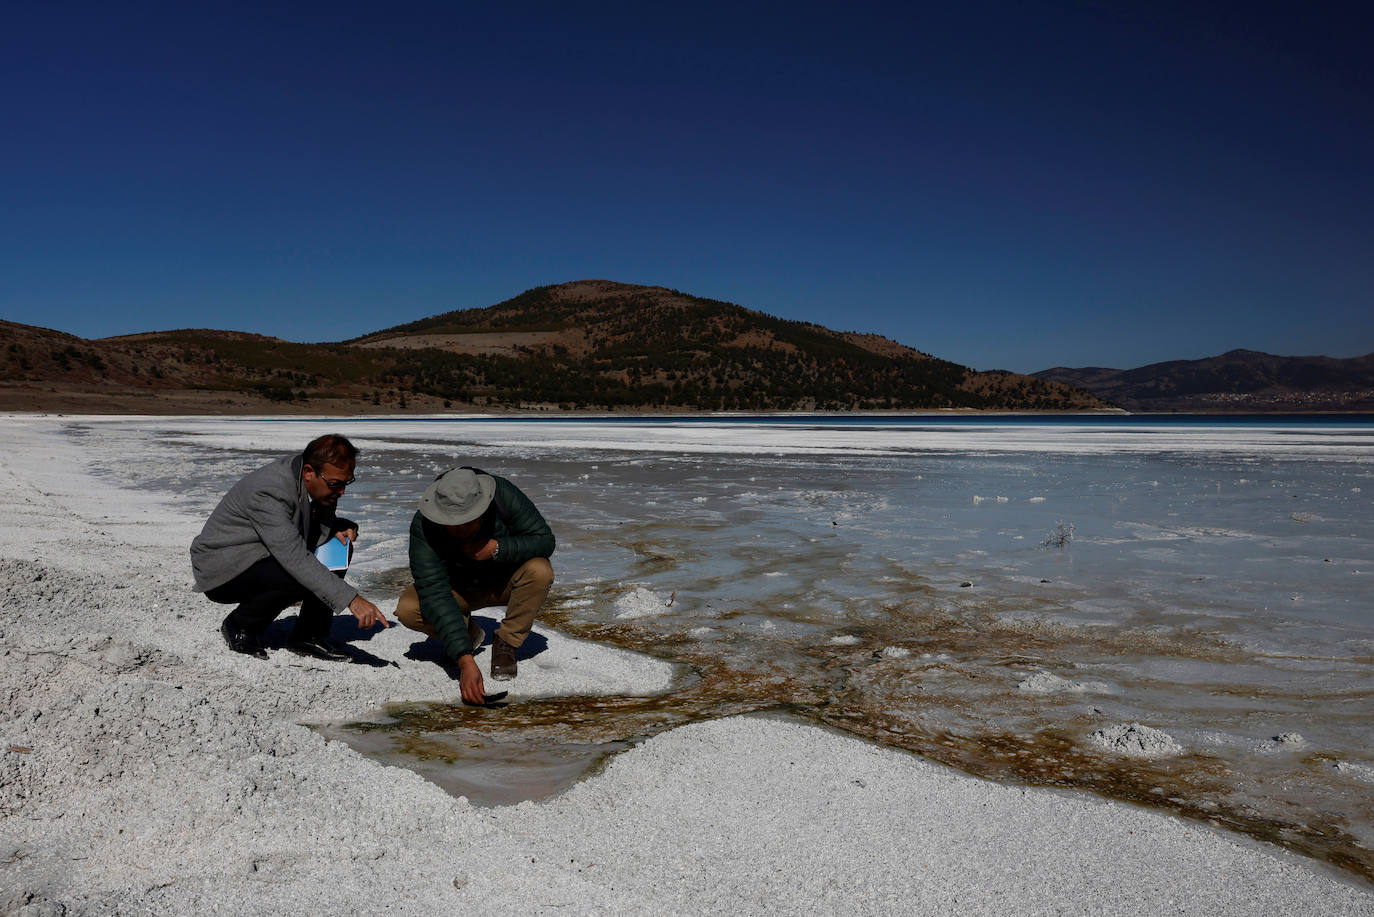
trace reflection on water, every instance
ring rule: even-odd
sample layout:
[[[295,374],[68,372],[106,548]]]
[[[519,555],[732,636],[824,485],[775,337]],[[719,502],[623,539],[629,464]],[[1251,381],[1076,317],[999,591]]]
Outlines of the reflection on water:
[[[507,805],[550,797],[583,777],[609,755],[631,746],[629,741],[595,741],[576,735],[561,740],[532,722],[514,729],[514,720],[503,720],[498,730],[474,729],[464,708],[444,705],[410,707],[391,710],[394,719],[379,723],[316,727],[327,738],[345,741],[359,752],[410,768],[454,796],[466,797],[473,804],[486,806]]]
[[[554,791],[604,754],[689,720],[776,708],[997,779],[1075,788],[1164,808],[1255,835],[1374,879],[1374,645],[1369,577],[1374,575],[1374,468],[1365,458],[1150,452],[1098,455],[969,453],[847,456],[645,454],[528,444],[520,448],[396,445],[369,448],[367,474],[349,494],[373,540],[358,569],[376,583],[393,582],[404,563],[404,530],[424,482],[458,458],[514,478],[539,504],[559,535],[557,599],[544,620],[566,632],[686,663],[696,676],[663,697],[518,700],[502,710],[415,705],[389,709],[385,724],[339,728],[338,735],[394,763],[404,761],[457,794],[470,795],[488,781],[521,798]],[[1093,742],[1096,729],[1136,722],[1168,733],[1183,752],[1160,758],[1126,758]],[[511,761],[536,763],[528,777],[512,777]]]

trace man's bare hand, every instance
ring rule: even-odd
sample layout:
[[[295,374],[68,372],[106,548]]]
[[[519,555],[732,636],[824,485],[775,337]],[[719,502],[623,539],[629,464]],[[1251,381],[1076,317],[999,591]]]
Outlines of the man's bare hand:
[[[365,630],[369,629],[377,624],[381,624],[385,628],[391,626],[379,608],[359,594],[349,603],[348,610],[355,616],[361,628]]]
[[[335,537],[342,543],[347,544],[355,543],[358,535],[358,530],[355,526],[347,529],[343,529],[335,533]]]
[[[460,673],[460,689],[463,700],[472,704],[482,704],[486,703],[484,688],[484,684],[480,669],[470,653],[460,657],[458,661]]]

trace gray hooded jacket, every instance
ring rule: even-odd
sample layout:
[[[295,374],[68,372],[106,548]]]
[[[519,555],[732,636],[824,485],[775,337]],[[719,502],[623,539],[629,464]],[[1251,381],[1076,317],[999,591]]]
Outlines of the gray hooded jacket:
[[[307,544],[311,500],[302,480],[303,457],[299,455],[281,457],[252,472],[235,484],[221,500],[190,547],[196,591],[203,592],[228,582],[268,555],[276,559],[292,578],[336,612],[344,609],[359,593],[325,567],[313,554],[313,549],[346,524],[334,516],[333,511],[322,507],[318,517],[320,528],[314,544]]]

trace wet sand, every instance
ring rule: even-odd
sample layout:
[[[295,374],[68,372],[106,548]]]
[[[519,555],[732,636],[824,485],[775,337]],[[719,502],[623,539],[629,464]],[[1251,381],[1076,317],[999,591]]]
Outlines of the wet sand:
[[[1374,892],[1287,852],[1160,813],[1079,794],[1005,786],[776,714],[728,717],[670,729],[611,759],[602,770],[549,800],[495,808],[473,806],[407,770],[382,766],[300,724],[356,719],[386,702],[452,700],[457,689],[412,633],[398,627],[368,636],[335,624],[367,664],[329,666],[275,651],[267,662],[230,654],[215,630],[224,610],[192,593],[186,547],[203,521],[152,495],[117,489],[82,472],[88,461],[57,419],[3,417],[8,445],[0,470],[0,807],[0,913],[447,913],[474,907],[489,913],[793,913],[818,906],[837,913],[1076,914],[1374,914]],[[669,689],[677,671],[663,662],[542,629],[549,646],[510,685],[512,701],[569,695],[650,695]],[[396,596],[372,595],[385,608]]]

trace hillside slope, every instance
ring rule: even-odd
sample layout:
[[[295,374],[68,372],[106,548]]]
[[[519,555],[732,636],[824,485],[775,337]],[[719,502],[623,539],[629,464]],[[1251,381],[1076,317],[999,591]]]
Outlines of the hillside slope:
[[[448,312],[339,343],[303,344],[248,333],[197,329],[144,333],[96,340],[0,321],[0,409],[171,411],[496,409],[678,411],[908,410],[942,408],[1009,410],[1091,410],[1105,407],[1097,398],[1059,383],[1006,372],[979,373],[875,335],[832,330],[666,289],[590,280],[532,289],[491,307]]]
[[[475,359],[477,363],[419,359],[408,376],[416,390],[446,393],[460,387],[501,382],[522,392],[525,400],[544,403],[728,410],[832,410],[949,408],[1074,410],[1100,408],[1100,402],[1066,386],[1009,373],[980,373],[871,334],[834,331],[815,324],[785,320],[730,303],[691,296],[674,290],[593,279],[533,289],[492,307],[455,311],[385,329],[352,341],[360,347],[426,347]],[[484,377],[471,378],[475,367]]]
[[[1245,412],[1374,411],[1374,354],[1344,359],[1321,356],[1288,357],[1247,350],[1235,350],[1201,360],[1163,362],[1126,370],[1098,367],[1058,367],[1035,373],[1036,378],[1080,387],[1127,410],[1150,412]]]

